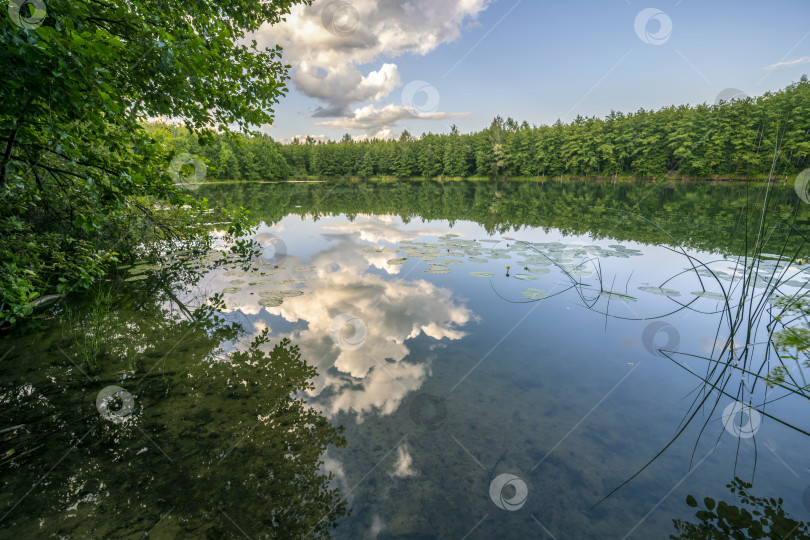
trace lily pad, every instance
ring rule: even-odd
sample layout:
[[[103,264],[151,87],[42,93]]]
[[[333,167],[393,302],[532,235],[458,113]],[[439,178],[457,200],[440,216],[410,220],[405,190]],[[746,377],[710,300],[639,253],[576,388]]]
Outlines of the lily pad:
[[[283,297],[275,297],[266,297],[259,300],[258,304],[265,307],[277,307],[283,304]]]
[[[470,272],[469,275],[471,276],[485,278],[490,278],[494,277],[495,274],[490,272]]]
[[[720,301],[724,301],[725,297],[721,294],[713,292],[703,291],[695,291],[691,294],[700,297]]]
[[[406,258],[394,258],[396,259],[391,259],[387,261],[388,266],[389,265],[401,265],[408,261],[408,259]]]
[[[532,288],[528,288],[521,291],[521,294],[526,298],[532,300],[539,300],[547,297],[548,292],[541,290]]]
[[[680,296],[680,292],[676,290],[659,287],[647,286],[642,286],[637,288],[642,291],[654,294],[671,297]]]
[[[611,299],[623,301],[628,302],[634,302],[638,300],[634,297],[626,294],[620,293],[613,291],[600,291],[599,295]]]
[[[222,293],[227,294],[233,294],[238,292],[241,291],[241,287],[230,287],[223,289]]]
[[[284,297],[295,297],[304,295],[304,291],[296,289],[291,289],[293,290],[282,290],[277,292],[279,296]]]
[[[538,278],[539,277],[529,274],[514,274],[513,277],[517,279],[524,280],[537,280]]]
[[[434,264],[428,267],[425,271],[425,273],[436,274],[447,274],[451,272],[451,269],[443,265]]]
[[[482,264],[485,263],[489,262],[489,260],[485,258],[477,257],[469,257],[468,260],[469,262]]]
[[[126,279],[123,281],[128,282],[142,280],[148,279],[149,276],[144,274],[137,274],[139,275],[134,275]]]

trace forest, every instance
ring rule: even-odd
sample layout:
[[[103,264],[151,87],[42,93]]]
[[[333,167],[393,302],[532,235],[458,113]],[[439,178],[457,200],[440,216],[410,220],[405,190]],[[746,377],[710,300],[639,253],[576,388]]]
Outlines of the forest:
[[[309,136],[283,144],[274,143],[269,136],[228,135],[215,137],[212,144],[202,145],[196,137],[182,127],[153,123],[147,128],[158,139],[171,145],[176,151],[197,154],[208,163],[208,180],[275,180],[287,178],[458,177],[508,178],[513,177],[609,177],[613,176],[707,178],[719,177],[747,179],[766,178],[772,169],[777,175],[792,175],[810,166],[810,84],[806,76],[781,91],[714,104],[669,106],[656,111],[639,110],[633,113],[612,112],[605,118],[579,116],[570,123],[536,126],[496,117],[487,129],[464,135],[454,126],[449,134],[428,133],[416,138],[405,130],[398,140],[354,140],[348,133],[339,141],[320,142]]]

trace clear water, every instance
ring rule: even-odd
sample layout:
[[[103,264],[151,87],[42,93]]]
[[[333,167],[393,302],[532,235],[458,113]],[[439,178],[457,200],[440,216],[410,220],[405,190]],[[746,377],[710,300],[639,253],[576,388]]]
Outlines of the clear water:
[[[742,376],[743,392],[773,417],[736,415],[737,422],[755,429],[755,437],[737,436],[722,415],[736,400],[716,393],[689,423],[684,421],[701,389],[714,347],[725,340],[720,301],[699,292],[739,294],[731,277],[742,250],[734,234],[734,204],[760,192],[736,186],[683,186],[649,195],[650,186],[426,185],[406,186],[209,186],[200,191],[211,200],[250,209],[263,221],[255,235],[263,254],[246,269],[215,256],[172,264],[171,257],[122,276],[147,279],[115,282],[112,305],[103,320],[109,334],[105,361],[92,369],[82,366],[76,339],[65,324],[63,305],[2,341],[2,428],[23,424],[2,447],[21,449],[3,464],[0,524],[10,537],[309,537],[323,515],[314,481],[294,466],[323,459],[318,474],[333,473],[331,484],[348,503],[352,515],[336,519],[335,538],[666,538],[676,533],[672,520],[698,522],[686,496],[743,504],[726,486],[737,476],[752,483],[756,497],[782,497],[784,510],[797,521],[810,521],[808,437],[773,418],[810,432],[807,401]],[[318,428],[287,446],[284,422],[263,422],[284,395],[282,382],[303,372],[295,367],[268,374],[249,363],[235,367],[234,354],[269,350],[288,337],[318,374],[298,393],[311,412],[344,429],[345,444],[320,452],[327,431]],[[112,385],[126,389],[123,414],[97,407],[98,392]],[[795,263],[782,293],[803,294],[810,268]],[[724,279],[712,280],[692,272],[687,254],[706,263]],[[669,235],[619,210],[635,211],[662,225]],[[217,293],[225,303],[191,315]],[[785,189],[780,207],[787,214],[797,206]],[[94,308],[80,303],[72,309],[88,316]],[[640,470],[640,474],[606,499],[601,499]],[[250,346],[265,329],[270,340]],[[739,373],[726,391],[736,393]],[[774,243],[788,238],[775,228]],[[285,531],[284,522],[305,526]]]

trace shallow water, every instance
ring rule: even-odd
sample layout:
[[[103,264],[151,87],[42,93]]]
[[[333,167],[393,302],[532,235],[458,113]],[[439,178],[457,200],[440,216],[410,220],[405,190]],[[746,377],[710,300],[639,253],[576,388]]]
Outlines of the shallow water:
[[[736,400],[718,394],[683,427],[717,344],[725,340],[717,294],[738,295],[741,244],[734,233],[741,201],[759,196],[757,189],[733,186],[426,184],[422,185],[206,186],[200,192],[214,202],[251,209],[262,222],[255,235],[262,255],[245,267],[216,255],[175,261],[152,261],[149,267],[122,270],[122,278],[148,277],[118,284],[104,325],[110,331],[107,359],[95,369],[83,368],[76,341],[64,324],[62,309],[3,340],[2,428],[24,424],[2,450],[18,445],[20,455],[5,463],[0,508],[3,529],[17,535],[51,537],[288,537],[279,523],[303,524],[293,536],[311,536],[322,516],[316,481],[295,464],[315,463],[319,446],[329,441],[325,427],[300,434],[301,447],[285,447],[285,419],[266,421],[284,395],[283,383],[305,372],[294,363],[265,372],[251,362],[235,363],[236,355],[269,350],[285,337],[299,348],[304,361],[318,370],[310,387],[297,390],[311,412],[344,429],[346,446],[329,445],[320,468],[351,508],[351,516],[336,519],[335,538],[665,538],[674,533],[673,519],[697,521],[687,495],[742,504],[726,487],[736,476],[753,483],[754,496],[784,498],[783,507],[795,520],[810,521],[808,438],[773,418],[810,432],[806,402],[743,377],[744,394],[774,417],[736,415],[756,433],[740,437],[722,418]],[[131,396],[130,411],[106,414],[97,404],[98,392],[114,384]],[[786,270],[782,294],[802,294],[810,277],[809,267],[796,263]],[[787,215],[797,207],[790,190],[780,190],[779,209]],[[604,501],[599,501],[649,462],[674,439],[673,443],[639,475]],[[772,229],[772,246],[792,241],[781,228]],[[289,521],[267,517],[281,507],[290,509]],[[694,261],[704,261],[721,279],[715,279]],[[305,412],[293,410],[287,418],[293,425]],[[807,209],[799,207],[798,224],[807,223]],[[250,345],[266,329],[268,342]],[[637,213],[660,225],[660,229],[627,212]],[[221,293],[223,305],[208,300]]]

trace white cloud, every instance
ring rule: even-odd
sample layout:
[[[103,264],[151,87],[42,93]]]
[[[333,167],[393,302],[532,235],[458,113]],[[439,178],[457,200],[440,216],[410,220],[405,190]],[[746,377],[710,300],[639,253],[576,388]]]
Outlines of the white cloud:
[[[415,113],[409,108],[399,105],[388,105],[378,109],[371,104],[354,110],[352,116],[333,120],[316,122],[315,125],[337,129],[351,130],[356,129],[366,130],[369,138],[375,138],[372,134],[375,130],[384,132],[398,121],[404,119],[438,120],[468,116],[468,112],[454,113],[443,113],[439,112],[423,113]]]
[[[776,69],[782,67],[793,67],[797,65],[810,62],[810,56],[806,56],[801,58],[800,58],[789,61],[779,62],[768,66],[764,69],[771,70]]]
[[[410,0],[404,2],[400,0],[317,0],[310,6],[296,5],[283,23],[273,26],[265,25],[255,36],[260,45],[282,45],[284,58],[293,68],[292,82],[299,91],[324,103],[313,116],[346,119],[346,123],[322,124],[339,129],[363,129],[367,134],[376,133],[405,117],[427,120],[450,117],[439,113],[406,117],[404,107],[364,107],[359,117],[353,107],[365,103],[376,103],[390,95],[403,82],[398,66],[389,60],[405,54],[426,55],[441,45],[458,39],[463,29],[476,26],[476,17],[487,8],[492,0]],[[364,74],[361,68],[370,64],[379,65]],[[394,93],[394,102],[399,102],[399,96]]]

